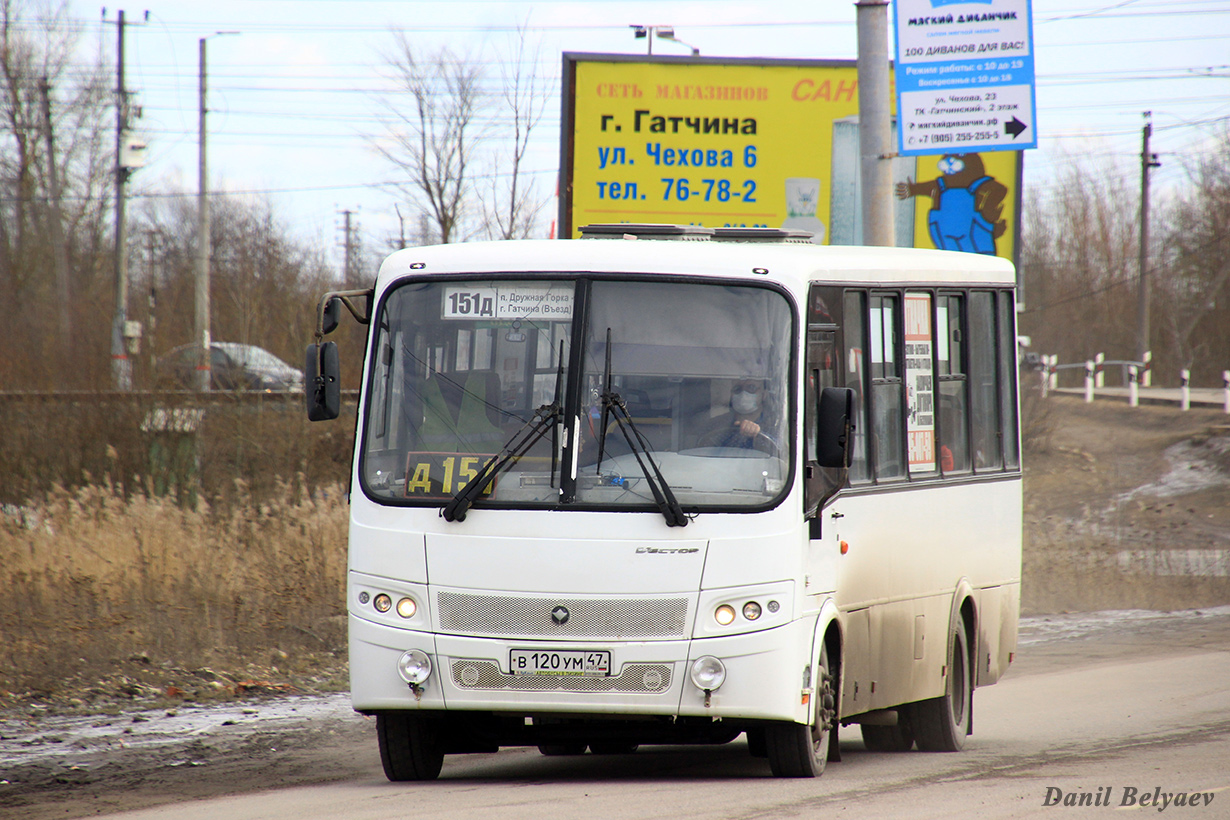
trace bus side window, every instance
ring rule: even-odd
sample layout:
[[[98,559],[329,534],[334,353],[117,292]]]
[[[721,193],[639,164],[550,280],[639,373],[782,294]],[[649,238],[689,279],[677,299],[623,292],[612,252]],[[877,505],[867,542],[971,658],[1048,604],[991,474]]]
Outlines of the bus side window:
[[[966,472],[970,469],[968,434],[967,380],[963,347],[963,297],[959,295],[941,295],[937,301],[936,341],[937,345],[937,373],[939,397],[939,435],[941,468],[944,474]]]
[[[866,294],[858,291],[846,291],[844,302],[842,357],[844,361],[844,386],[854,390],[854,428],[852,442],[853,453],[849,476],[851,483],[867,482],[871,479],[867,459],[869,428],[867,417],[866,382]]]
[[[875,479],[879,480],[905,477],[905,467],[903,447],[904,423],[902,400],[903,381],[898,346],[900,340],[898,300],[897,295],[871,295],[870,300],[869,340],[871,353],[870,374],[872,383],[871,404],[872,417],[871,424],[872,453]]]
[[[1002,470],[1003,460],[1000,433],[1000,412],[1001,408],[996,370],[997,363],[996,346],[994,294],[986,291],[974,291],[969,296],[969,380],[971,395],[971,418],[974,465],[976,471]]]
[[[999,312],[999,348],[1000,396],[1002,411],[1002,431],[1006,466],[1010,468],[1020,467],[1019,452],[1016,385],[1016,345],[1015,314],[1011,292],[1003,291],[998,294]]]

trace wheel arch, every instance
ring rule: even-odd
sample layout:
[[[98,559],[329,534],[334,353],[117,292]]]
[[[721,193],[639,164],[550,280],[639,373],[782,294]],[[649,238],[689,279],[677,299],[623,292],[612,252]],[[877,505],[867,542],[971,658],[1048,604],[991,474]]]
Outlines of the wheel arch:
[[[967,578],[962,578],[957,584],[954,593],[946,636],[952,636],[953,629],[960,624],[964,630],[966,641],[965,662],[969,671],[970,701],[969,707],[970,711],[967,734],[973,734],[973,691],[976,689],[979,651],[979,618],[977,592]],[[946,665],[949,661],[947,654],[948,638],[946,637]]]

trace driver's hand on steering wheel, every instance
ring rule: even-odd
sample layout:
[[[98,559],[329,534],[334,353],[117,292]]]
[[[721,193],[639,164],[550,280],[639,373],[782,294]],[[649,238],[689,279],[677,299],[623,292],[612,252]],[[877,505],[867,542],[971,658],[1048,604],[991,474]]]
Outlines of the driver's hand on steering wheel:
[[[748,438],[754,438],[760,433],[761,429],[760,425],[750,420],[745,419],[736,421],[735,426],[741,435]]]

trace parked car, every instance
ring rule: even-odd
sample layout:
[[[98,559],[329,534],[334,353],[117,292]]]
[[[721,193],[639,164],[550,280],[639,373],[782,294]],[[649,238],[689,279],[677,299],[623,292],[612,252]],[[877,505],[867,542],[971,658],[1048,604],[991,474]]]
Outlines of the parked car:
[[[301,391],[303,386],[303,373],[259,346],[225,342],[211,343],[211,390]],[[188,389],[194,388],[199,345],[189,344],[175,348],[157,361],[156,370],[159,383],[163,385],[171,384]]]

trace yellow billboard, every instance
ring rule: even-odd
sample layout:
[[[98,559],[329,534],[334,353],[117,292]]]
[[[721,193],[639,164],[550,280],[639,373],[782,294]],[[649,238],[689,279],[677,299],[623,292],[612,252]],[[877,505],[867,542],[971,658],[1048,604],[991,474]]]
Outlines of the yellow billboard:
[[[565,91],[564,178],[561,187],[561,237],[576,238],[582,225],[598,222],[665,222],[713,227],[738,226],[798,227],[824,237],[829,217],[834,122],[857,115],[857,74],[854,62],[706,60],[567,54],[564,73],[572,88]]]
[[[772,227],[810,231],[816,244],[858,244],[862,243],[857,69],[855,61],[668,57],[565,53],[559,237],[578,238],[581,226],[596,223],[667,223],[716,227]],[[1020,152],[892,158],[894,189],[894,235],[897,246],[936,247],[996,254],[1013,260],[1018,231]]]

